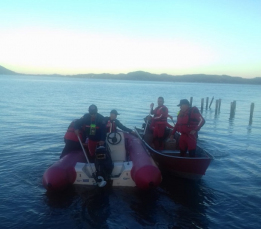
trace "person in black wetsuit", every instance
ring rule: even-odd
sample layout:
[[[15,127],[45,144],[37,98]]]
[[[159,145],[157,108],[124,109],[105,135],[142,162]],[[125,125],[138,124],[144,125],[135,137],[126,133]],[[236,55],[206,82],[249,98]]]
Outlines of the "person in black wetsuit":
[[[130,133],[134,133],[134,131],[126,127],[117,119],[117,115],[118,115],[120,114],[116,111],[118,110],[111,110],[110,115],[110,117],[105,117],[105,120],[107,132],[115,132],[116,130],[116,128],[118,128],[122,130]]]
[[[97,146],[99,145],[103,145],[105,144],[106,134],[106,128],[104,116],[98,113],[98,110],[96,105],[93,104],[89,106],[89,113],[87,113],[81,118],[75,122],[74,127],[74,129],[77,136],[83,127],[85,135],[83,141],[87,138],[87,142],[89,151],[91,157],[94,157],[95,151]]]

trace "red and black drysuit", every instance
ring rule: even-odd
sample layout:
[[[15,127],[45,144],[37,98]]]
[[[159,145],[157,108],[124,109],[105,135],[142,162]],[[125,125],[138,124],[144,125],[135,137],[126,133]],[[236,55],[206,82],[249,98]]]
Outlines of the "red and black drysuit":
[[[151,114],[155,116],[151,119],[150,129],[153,131],[153,140],[154,148],[157,150],[163,150],[164,146],[164,136],[166,127],[168,126],[172,128],[172,126],[168,124],[167,120],[168,116],[168,109],[166,106],[162,105],[157,107],[153,110],[152,108],[151,110]]]
[[[65,132],[64,138],[65,146],[60,156],[61,159],[63,157],[70,152],[76,151],[81,149],[81,146],[78,139],[77,134],[76,136],[74,128],[75,122],[78,120],[73,120],[70,124],[68,128],[66,134]],[[83,133],[82,129],[80,129],[79,134],[79,136],[82,142],[83,137]]]
[[[84,129],[83,136],[83,140],[84,142],[86,138],[88,138],[88,142],[87,143],[90,156],[93,157],[97,146],[100,141],[104,141],[105,143],[106,137],[106,126],[104,117],[101,114],[97,113],[95,117],[93,117],[88,113],[87,113],[80,119],[75,122],[74,129],[77,130]]]
[[[197,107],[189,107],[186,111],[182,112],[181,110],[177,117],[177,121],[171,134],[172,135],[174,135],[176,131],[181,133],[180,139],[179,140],[179,144],[180,152],[181,156],[185,156],[188,149],[190,158],[195,156],[197,142],[198,132],[205,122],[204,118],[201,115]],[[193,134],[191,134],[191,130],[192,131],[197,131]]]
[[[130,133],[131,131],[132,133],[132,130],[126,127],[118,120],[117,119],[111,120],[110,117],[105,117],[106,128],[107,132],[115,132],[117,128],[118,128],[122,130]]]

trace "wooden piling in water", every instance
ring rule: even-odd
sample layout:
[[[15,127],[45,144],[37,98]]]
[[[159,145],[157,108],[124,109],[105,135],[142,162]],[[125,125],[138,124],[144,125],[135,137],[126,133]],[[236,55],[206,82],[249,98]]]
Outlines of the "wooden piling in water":
[[[230,114],[230,118],[233,118],[235,114],[236,106],[236,101],[232,101],[234,102],[231,102]]]
[[[192,108],[193,97],[190,97],[190,105]]]
[[[234,117],[233,116],[233,102],[231,102],[230,107],[230,118]]]
[[[214,99],[214,96],[213,96],[210,103],[209,108],[210,108]]]
[[[201,101],[201,113],[203,111],[204,105],[204,98],[202,98]]]
[[[215,114],[216,115],[218,113],[219,101],[220,100],[216,100]]]
[[[218,112],[220,112],[221,104],[221,99],[219,99],[219,101]]]
[[[208,109],[209,97],[207,97],[206,100],[206,111]]]
[[[253,124],[252,123],[253,114],[254,110],[254,103],[251,103],[250,108],[250,112],[249,125]]]

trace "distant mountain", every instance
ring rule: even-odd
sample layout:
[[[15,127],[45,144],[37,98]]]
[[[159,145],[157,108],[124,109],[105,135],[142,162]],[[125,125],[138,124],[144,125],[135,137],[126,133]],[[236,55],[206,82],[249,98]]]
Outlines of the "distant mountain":
[[[6,75],[17,75],[18,73],[12,71],[5,68],[1,66],[0,67],[0,76],[1,74]]]
[[[87,74],[69,75],[66,76],[75,77],[92,78],[101,79],[107,79],[130,80],[151,81],[155,81],[178,82],[182,82],[203,83],[220,83],[243,84],[261,84],[261,77],[257,77],[252,79],[248,79],[239,77],[234,77],[226,75],[215,75],[197,74],[179,75],[157,74],[152,74],[147,72],[141,71],[135,71],[137,72],[132,72],[125,74],[110,74],[106,73],[102,74]]]
[[[38,74],[40,76],[52,76],[75,77],[86,78],[103,79],[107,79],[128,80],[151,81],[156,81],[177,82],[181,82],[204,83],[219,83],[242,84],[257,84],[261,85],[261,77],[251,78],[253,79],[248,79],[240,77],[234,77],[226,75],[217,75],[195,74],[179,75],[157,74],[153,74],[148,72],[140,71],[131,72],[126,74],[120,73],[122,74],[111,74],[107,73],[99,74],[95,74],[91,73],[87,74],[67,75],[51,74],[52,75]],[[17,73],[0,66],[0,74],[11,75],[18,75],[18,74],[22,75],[24,74]]]

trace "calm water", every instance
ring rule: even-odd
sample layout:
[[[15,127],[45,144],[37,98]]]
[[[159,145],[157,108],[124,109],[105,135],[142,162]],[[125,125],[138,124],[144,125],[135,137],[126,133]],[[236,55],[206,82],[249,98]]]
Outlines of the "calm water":
[[[261,151],[261,85],[247,85],[207,84],[125,81],[99,80],[90,80],[78,78],[17,76],[0,76],[0,182],[0,228],[136,228],[242,228],[260,228],[261,222]],[[107,115],[112,108],[116,108],[120,113],[119,120],[128,127],[141,126],[142,120],[149,112],[150,102],[156,103],[158,96],[163,96],[171,114],[175,116],[178,111],[177,105],[180,99],[194,97],[193,104],[200,107],[201,99],[208,97],[222,100],[220,113],[215,116],[215,100],[209,110],[204,109],[202,113],[206,120],[206,124],[200,132],[199,144],[215,157],[202,180],[197,183],[177,178],[165,177],[160,187],[150,192],[142,192],[134,188],[114,188],[100,189],[96,187],[74,187],[58,195],[49,195],[42,186],[41,181],[44,171],[58,159],[63,146],[63,136],[71,120],[81,117],[92,103],[97,104],[100,114]],[[234,118],[230,118],[230,103],[234,100],[238,101]],[[249,123],[250,105],[254,101],[255,107],[252,126]]]

